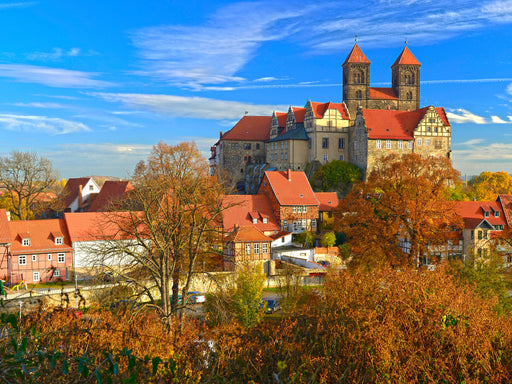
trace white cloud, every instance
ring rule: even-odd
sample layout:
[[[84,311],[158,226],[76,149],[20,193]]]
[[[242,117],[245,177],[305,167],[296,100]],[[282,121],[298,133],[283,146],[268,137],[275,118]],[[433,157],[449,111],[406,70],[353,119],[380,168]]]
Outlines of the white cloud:
[[[12,105],[22,107],[36,108],[57,109],[66,108],[66,106],[62,104],[58,103],[44,102],[36,102],[24,103],[18,102],[20,103],[12,103]]]
[[[492,123],[501,124],[507,124],[508,122],[504,120],[497,116],[491,116],[491,119]]]
[[[262,105],[198,97],[190,97],[167,95],[143,94],[103,93],[96,92],[90,94],[110,102],[117,102],[136,109],[143,109],[161,114],[179,117],[202,119],[225,120],[230,119],[234,120],[242,117],[247,112],[251,115],[271,115],[274,110],[288,111],[288,106],[282,105]]]
[[[485,124],[488,122],[483,117],[476,115],[464,109],[455,109],[454,112],[447,112],[447,116],[451,122],[458,123],[470,123],[481,124]]]
[[[39,2],[16,2],[14,3],[8,3],[0,4],[0,9],[19,8],[23,8],[31,6],[36,4]]]
[[[512,95],[512,83],[508,85],[507,88],[507,93],[511,95]]]
[[[0,114],[0,126],[8,130],[31,132],[41,132],[53,135],[58,135],[79,132],[90,131],[90,128],[86,125],[82,123],[58,118],[52,118],[44,116],[14,115],[12,114]]]
[[[484,140],[476,139],[460,144],[454,144],[452,147],[452,156],[455,168],[460,170],[464,173],[469,174],[478,174],[486,170],[499,171],[505,171],[509,172],[512,167],[512,143],[491,143],[484,146]]]
[[[80,48],[72,48],[67,50],[60,48],[54,48],[49,52],[35,52],[27,55],[27,59],[31,60],[52,61],[59,60],[65,57],[75,57],[81,54]]]
[[[478,145],[484,142],[484,139],[472,139],[465,142],[457,144],[457,145],[464,146],[473,146]]]
[[[499,0],[483,5],[482,12],[483,16],[496,22],[505,23],[512,22],[512,0]]]
[[[289,35],[296,25],[290,20],[304,14],[305,7],[292,7],[264,1],[242,2],[228,5],[220,9],[203,26],[161,26],[141,29],[132,33],[133,44],[139,49],[139,54],[143,61],[139,73],[175,84],[199,89],[203,84],[218,84],[228,82],[237,82],[245,80],[237,74],[246,63],[253,58],[257,50],[264,42],[281,39]]]
[[[5,77],[14,79],[19,82],[40,84],[51,87],[64,88],[100,88],[112,85],[111,83],[104,81],[94,79],[98,74],[96,73],[70,70],[64,69],[39,66],[16,64],[0,64],[0,77]]]

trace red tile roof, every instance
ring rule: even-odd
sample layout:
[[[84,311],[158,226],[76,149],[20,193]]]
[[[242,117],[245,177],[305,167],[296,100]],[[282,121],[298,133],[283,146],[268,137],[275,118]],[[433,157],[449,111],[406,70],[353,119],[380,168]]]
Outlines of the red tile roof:
[[[270,203],[267,197],[263,195],[227,195],[224,199],[224,204],[229,207],[223,212],[223,227],[225,232],[231,232],[235,226],[254,226],[262,231],[274,231],[279,230],[279,225],[278,225],[272,210]],[[258,219],[258,223],[254,225],[251,216],[251,214]],[[263,218],[267,218],[268,223],[263,223]]]
[[[51,219],[47,220],[34,220],[12,221],[8,222],[10,234],[12,239],[10,250],[13,254],[21,254],[35,252],[44,252],[49,251],[54,252],[61,251],[63,252],[72,250],[69,234],[66,228],[66,224],[64,219]],[[63,235],[63,244],[59,245],[55,244],[55,238],[53,234],[59,233]],[[22,246],[22,238],[30,238],[30,246]]]
[[[303,123],[306,111],[306,108],[291,107],[294,114],[296,124],[297,123]]]
[[[221,139],[226,140],[245,141],[265,141],[269,139],[270,133],[270,129],[272,118],[271,116],[243,116],[233,128],[224,134]]]
[[[503,211],[504,211],[508,226],[512,226],[512,194],[500,194],[498,197],[498,201],[501,203]]]
[[[421,63],[416,59],[407,46],[406,46],[400,54],[392,66],[392,68],[397,65],[421,65]]]
[[[4,209],[0,209],[0,244],[8,244],[12,242],[12,241],[9,228],[9,223],[7,215],[7,211]]]
[[[456,201],[455,205],[457,213],[464,219],[464,224],[466,229],[475,229],[484,219],[493,225],[507,225],[505,216],[501,204],[497,201]],[[484,211],[490,212],[489,217],[485,217]],[[495,217],[493,212],[499,212],[499,216]]]
[[[414,130],[425,115],[429,107],[425,107],[420,109],[412,111],[383,110],[363,109],[363,116],[365,120],[365,124],[368,129],[370,139],[384,139],[407,140],[412,140]],[[436,111],[445,125],[450,126],[443,108],[437,107]]]
[[[272,240],[271,238],[265,235],[259,230],[253,226],[242,226],[244,227],[239,227],[235,229],[235,231],[226,236],[225,241],[242,242],[271,242]]]
[[[338,205],[339,203],[338,199],[337,194],[336,192],[316,192],[315,195],[320,204],[319,209],[320,212],[330,211],[334,210]]]
[[[276,116],[278,121],[278,126],[281,127],[285,127],[286,125],[287,117],[287,113],[283,112],[276,112]]]
[[[295,205],[309,205],[318,206],[319,203],[304,172],[300,171],[289,171],[266,171],[265,174],[276,197],[280,205],[290,206]]]
[[[384,88],[370,87],[369,92],[370,99],[381,100],[398,100],[398,96],[396,94],[395,90],[392,88]]]
[[[79,187],[82,186],[83,188],[90,179],[90,178],[87,177],[83,178],[71,178],[67,181],[63,192],[61,193],[64,198],[64,202],[66,207],[72,204],[74,200],[78,197],[79,193]]]
[[[126,197],[126,194],[135,188],[130,181],[111,181],[109,180],[104,183],[99,193],[94,200],[88,210],[90,212],[95,212],[106,211],[109,209],[109,205]]]
[[[342,103],[331,103],[333,102],[324,103],[310,102],[313,111],[315,116],[315,118],[323,118],[323,117],[325,113],[328,109],[335,109],[339,111],[342,117],[342,118],[347,120],[349,119],[347,110],[346,109],[344,104]]]
[[[356,43],[347,57],[343,64],[343,65],[347,63],[365,63],[370,64],[370,62],[359,47],[357,43]]]
[[[132,215],[137,215],[137,212],[85,212],[81,213],[64,213],[64,219],[66,223],[70,238],[72,242],[81,241],[92,241],[104,239],[111,239],[116,240],[129,238],[124,231],[121,230],[120,225],[124,219],[129,220]]]
[[[294,232],[284,231],[280,231],[280,232],[273,234],[269,235],[274,241],[288,235],[292,234]]]

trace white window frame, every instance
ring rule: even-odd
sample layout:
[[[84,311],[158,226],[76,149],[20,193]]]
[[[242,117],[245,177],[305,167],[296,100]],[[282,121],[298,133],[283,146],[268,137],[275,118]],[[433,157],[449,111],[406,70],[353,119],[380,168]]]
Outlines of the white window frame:
[[[311,226],[312,228],[316,228],[316,219],[312,219],[311,222]]]
[[[412,141],[408,141],[408,149],[413,149],[413,141],[411,140]]]
[[[63,243],[63,237],[56,237],[55,240],[55,244],[58,245],[62,245]]]
[[[18,265],[27,265],[27,256],[25,255],[19,255],[18,258]]]
[[[253,224],[258,224],[258,219],[257,218],[253,218]]]
[[[32,262],[37,262],[37,255],[33,254],[32,257]]]
[[[417,146],[422,146],[422,139],[420,138],[419,137],[416,141]]]
[[[268,254],[268,243],[263,243],[262,246],[262,254]]]
[[[58,253],[57,256],[57,262],[60,263],[65,263],[65,253]]]
[[[307,227],[307,221],[306,219],[302,219],[301,224],[301,228],[306,229]]]
[[[324,154],[323,157],[324,162],[328,162],[328,155],[326,154]]]
[[[22,240],[22,246],[30,246],[31,244],[31,239],[29,238],[25,238],[23,239]]]
[[[60,277],[60,269],[55,269],[53,273],[53,277]]]
[[[40,272],[38,271],[33,271],[33,277],[32,281],[35,282],[39,282],[40,280]]]
[[[377,140],[376,141],[376,147],[377,149],[381,149],[381,140],[379,139]]]
[[[52,260],[52,254],[48,254],[47,256],[47,260],[50,261]]]
[[[245,246],[245,254],[248,255],[251,253],[251,243],[246,243]]]
[[[431,145],[430,144],[430,139],[425,139],[424,145],[427,146]]]
[[[398,149],[403,149],[403,142],[404,141],[400,140],[398,142]]]
[[[253,253],[255,254],[259,254],[260,252],[260,244],[258,243],[253,243]]]
[[[391,149],[391,140],[386,140],[386,149]]]
[[[288,229],[288,220],[283,220],[283,228]]]

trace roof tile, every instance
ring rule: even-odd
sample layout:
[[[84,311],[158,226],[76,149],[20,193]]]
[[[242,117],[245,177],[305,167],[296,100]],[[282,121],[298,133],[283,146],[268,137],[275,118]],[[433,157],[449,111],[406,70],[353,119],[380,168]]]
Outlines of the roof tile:
[[[365,63],[370,64],[370,62],[359,47],[357,43],[356,43],[347,57],[343,64],[343,65],[347,63]]]
[[[266,171],[265,174],[276,197],[281,205],[285,205],[289,206],[294,205],[309,205],[318,206],[319,203],[304,172],[300,171]]]
[[[272,116],[243,116],[232,129],[225,133],[222,137],[223,140],[232,140],[241,141],[245,140],[250,141],[265,141],[269,139]]]

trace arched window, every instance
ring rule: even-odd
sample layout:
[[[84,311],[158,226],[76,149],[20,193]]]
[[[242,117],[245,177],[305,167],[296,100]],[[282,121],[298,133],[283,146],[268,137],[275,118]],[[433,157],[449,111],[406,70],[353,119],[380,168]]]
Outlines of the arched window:
[[[362,99],[362,92],[361,90],[357,90],[355,96],[356,94],[356,99]]]
[[[407,92],[406,96],[406,100],[412,100],[412,92]]]
[[[363,84],[364,82],[364,73],[363,73],[359,71],[353,74],[353,80],[354,84]]]
[[[411,72],[406,72],[404,75],[404,84],[407,85],[414,85],[415,81],[415,77],[414,74],[410,73]]]

